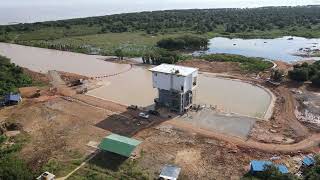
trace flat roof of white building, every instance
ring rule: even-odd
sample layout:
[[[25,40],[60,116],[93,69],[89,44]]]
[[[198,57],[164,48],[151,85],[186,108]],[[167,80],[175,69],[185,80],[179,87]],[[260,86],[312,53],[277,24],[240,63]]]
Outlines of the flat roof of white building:
[[[193,68],[189,67],[175,65],[169,64],[162,64],[160,65],[150,69],[149,70],[153,72],[156,72],[170,74],[174,74],[183,76],[187,76],[198,70],[197,68]]]

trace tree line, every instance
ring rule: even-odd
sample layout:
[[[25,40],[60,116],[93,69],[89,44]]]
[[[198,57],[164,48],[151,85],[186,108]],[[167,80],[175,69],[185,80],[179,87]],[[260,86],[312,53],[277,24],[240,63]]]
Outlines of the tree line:
[[[46,28],[64,29],[66,36],[93,34],[111,32],[116,33],[138,31],[144,31],[149,34],[160,33],[165,33],[169,31],[175,31],[179,30],[190,31],[201,33],[216,31],[218,28],[222,28],[225,33],[231,33],[259,31],[266,31],[274,29],[281,29],[301,27],[309,29],[318,28],[320,21],[320,6],[312,6],[280,7],[243,8],[207,9],[173,10],[130,13],[93,17],[54,21],[41,22],[28,24],[21,24],[4,26],[0,26],[0,34],[4,34],[12,32],[24,33]],[[81,32],[74,32],[73,27],[81,27],[85,26],[88,28],[82,28]]]

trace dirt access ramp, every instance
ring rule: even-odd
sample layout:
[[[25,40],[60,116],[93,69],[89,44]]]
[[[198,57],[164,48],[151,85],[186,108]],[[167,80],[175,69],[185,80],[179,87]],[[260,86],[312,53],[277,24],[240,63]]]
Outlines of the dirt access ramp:
[[[62,79],[59,73],[60,72],[58,72],[54,70],[50,70],[49,72],[48,70],[48,77],[52,86],[52,87],[56,93],[56,94],[60,94],[64,96],[72,96],[76,94],[76,91],[73,90],[68,87],[67,86],[65,82]]]

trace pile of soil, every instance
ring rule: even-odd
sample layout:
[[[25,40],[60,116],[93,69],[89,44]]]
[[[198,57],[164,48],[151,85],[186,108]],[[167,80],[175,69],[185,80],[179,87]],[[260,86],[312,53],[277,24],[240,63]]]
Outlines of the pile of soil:
[[[85,80],[89,78],[87,77],[82,75],[74,74],[76,73],[71,73],[60,71],[59,70],[59,74],[62,80],[63,80],[67,83],[75,81],[80,79]]]

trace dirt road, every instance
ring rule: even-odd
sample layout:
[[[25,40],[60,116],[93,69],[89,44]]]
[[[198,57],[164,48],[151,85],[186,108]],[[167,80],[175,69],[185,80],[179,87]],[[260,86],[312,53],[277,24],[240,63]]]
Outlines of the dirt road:
[[[288,88],[286,87],[280,86],[282,87],[278,87],[277,89],[280,95],[284,102],[280,105],[279,110],[280,108],[280,112],[276,118],[279,120],[277,121],[284,121],[285,125],[286,124],[293,129],[298,137],[304,137],[309,135],[310,134],[308,128],[299,122],[294,113],[295,108],[295,100],[292,94]]]

